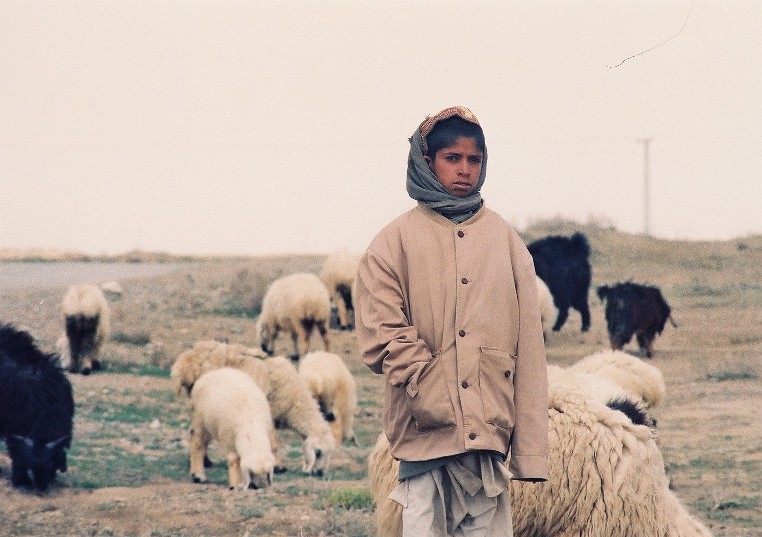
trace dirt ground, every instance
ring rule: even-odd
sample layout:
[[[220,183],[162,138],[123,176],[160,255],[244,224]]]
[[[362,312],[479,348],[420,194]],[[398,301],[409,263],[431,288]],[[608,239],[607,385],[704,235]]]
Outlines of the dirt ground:
[[[71,375],[76,400],[75,437],[69,456],[70,467],[44,495],[11,488],[8,479],[8,461],[0,457],[0,535],[119,536],[374,536],[373,512],[367,503],[367,457],[380,431],[381,379],[371,374],[360,361],[354,332],[331,330],[332,350],[344,358],[357,378],[359,407],[355,427],[360,446],[343,446],[333,457],[330,474],[321,479],[302,475],[298,437],[282,432],[287,473],[276,475],[274,486],[264,491],[228,491],[223,458],[212,450],[214,465],[207,484],[192,484],[187,467],[187,429],[190,419],[186,401],[175,395],[167,371],[178,354],[198,340],[211,338],[254,346],[254,317],[250,314],[268,280],[282,273],[319,270],[322,256],[306,256],[284,259],[241,259],[183,263],[169,275],[119,280],[125,292],[109,296],[112,313],[112,338],[104,349],[105,369],[87,377]],[[684,243],[648,240],[599,229],[586,230],[593,248],[594,286],[629,279],[661,286],[680,327],[668,326],[656,342],[652,364],[662,370],[668,387],[666,402],[655,410],[661,446],[674,489],[689,511],[710,528],[715,537],[762,536],[762,242],[762,237],[724,243]],[[52,351],[63,326],[58,307],[65,288],[0,289],[0,321],[28,327],[46,351]],[[591,288],[592,328],[581,334],[579,316],[573,311],[561,332],[547,336],[548,363],[567,365],[608,345],[602,307]],[[280,338],[278,352],[290,354],[290,341]],[[357,500],[357,504],[343,505],[337,490]],[[633,342],[625,350],[638,354]],[[312,348],[320,348],[319,338],[314,338]]]

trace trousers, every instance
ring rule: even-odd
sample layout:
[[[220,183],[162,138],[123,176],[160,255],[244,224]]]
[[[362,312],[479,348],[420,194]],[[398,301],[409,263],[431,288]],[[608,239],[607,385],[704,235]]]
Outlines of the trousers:
[[[402,505],[402,537],[513,537],[508,482],[509,477],[500,472],[492,473],[496,466],[503,466],[493,462],[492,458],[475,453],[428,472],[401,481],[389,497]]]

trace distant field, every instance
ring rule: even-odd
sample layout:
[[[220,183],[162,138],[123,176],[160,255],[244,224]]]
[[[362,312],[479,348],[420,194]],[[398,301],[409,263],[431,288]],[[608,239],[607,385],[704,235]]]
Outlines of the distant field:
[[[64,327],[58,309],[66,285],[74,279],[119,280],[125,291],[121,297],[111,297],[113,337],[105,348],[106,370],[88,377],[73,376],[77,409],[70,468],[54,489],[40,496],[11,489],[6,467],[0,462],[0,535],[143,536],[374,536],[373,511],[368,502],[367,457],[380,430],[382,380],[360,363],[355,335],[350,332],[330,331],[335,352],[342,356],[357,378],[359,407],[355,429],[360,446],[346,446],[334,456],[331,473],[322,480],[301,475],[299,441],[293,434],[282,436],[288,473],[276,476],[274,486],[266,491],[228,492],[224,459],[213,451],[214,466],[205,485],[191,484],[187,463],[187,430],[191,416],[184,400],[175,396],[167,372],[177,355],[201,338],[255,345],[254,325],[265,288],[277,276],[298,271],[318,271],[325,257],[314,255],[257,258],[175,259],[142,254],[123,266],[150,268],[147,274],[94,275],[79,264],[40,263],[30,256],[22,266],[61,275],[55,284],[20,284],[0,285],[0,321],[27,326],[49,351]],[[547,342],[548,363],[567,365],[608,345],[602,306],[594,294],[594,286],[629,280],[660,286],[680,327],[668,326],[656,340],[653,364],[664,372],[668,389],[665,405],[655,410],[661,447],[675,491],[688,508],[719,537],[762,536],[762,241],[762,235],[723,242],[666,241],[621,233],[614,229],[547,221],[521,233],[527,241],[547,235],[584,231],[592,247],[593,285],[590,295],[592,326],[588,334],[579,332],[580,318],[574,311],[560,333],[550,333]],[[8,273],[8,262],[0,263],[0,283]],[[278,351],[289,352],[290,341],[282,338]],[[126,262],[125,257],[97,260]],[[636,354],[633,342],[625,349]]]

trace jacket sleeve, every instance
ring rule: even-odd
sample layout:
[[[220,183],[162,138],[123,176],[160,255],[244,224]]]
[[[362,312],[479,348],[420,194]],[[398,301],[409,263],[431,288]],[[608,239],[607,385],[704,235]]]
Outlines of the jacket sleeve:
[[[531,256],[519,239],[518,254],[514,258],[514,275],[519,305],[519,333],[514,384],[515,422],[511,443],[511,456],[509,469],[517,480],[546,480],[548,476],[548,390],[547,367],[543,335],[536,289],[535,273]]]
[[[369,249],[361,258],[355,283],[355,325],[361,356],[366,365],[375,373],[385,375],[388,382],[397,387],[406,385],[411,376],[420,368],[421,364],[432,360],[432,354],[425,342],[418,337],[417,330],[411,325],[407,316],[401,278],[398,270],[394,270],[383,258]]]

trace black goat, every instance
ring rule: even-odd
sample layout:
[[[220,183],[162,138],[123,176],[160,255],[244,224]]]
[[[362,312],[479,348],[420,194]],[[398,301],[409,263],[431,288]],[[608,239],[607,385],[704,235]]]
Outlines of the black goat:
[[[582,320],[580,329],[584,332],[589,329],[591,320],[588,302],[588,295],[592,277],[592,270],[589,262],[590,248],[585,234],[578,232],[569,237],[559,236],[549,236],[534,241],[526,245],[533,258],[536,274],[547,284],[558,310],[558,315],[552,330],[559,331],[568,317],[568,311],[571,306],[580,312]]]
[[[56,355],[41,352],[29,333],[8,325],[0,325],[0,437],[5,440],[12,463],[12,484],[17,487],[26,486],[44,491],[55,478],[57,471],[65,472],[67,468],[66,449],[70,447],[72,436],[74,405],[72,386],[60,367]]]

